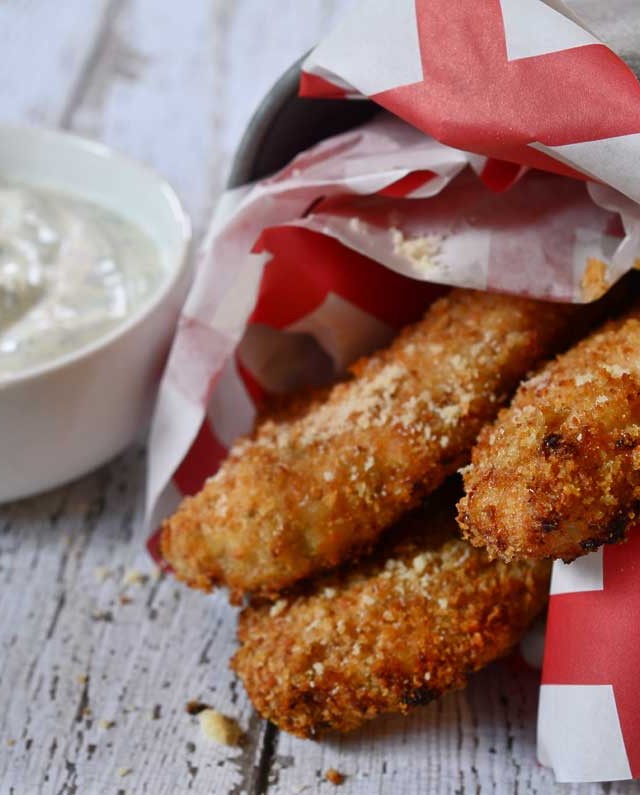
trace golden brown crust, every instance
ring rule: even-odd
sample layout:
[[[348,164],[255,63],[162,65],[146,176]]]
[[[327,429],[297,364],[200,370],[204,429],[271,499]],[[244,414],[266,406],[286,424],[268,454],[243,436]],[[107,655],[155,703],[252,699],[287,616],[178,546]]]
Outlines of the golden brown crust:
[[[521,557],[551,557],[571,560],[601,545],[623,540],[627,526],[640,516],[640,306],[636,306],[628,315],[605,325],[520,387],[511,406],[501,412],[495,424],[484,429],[472,454],[472,464],[464,473],[466,495],[459,504],[459,523],[469,541],[506,560]]]
[[[455,523],[451,507],[443,517],[413,517],[410,524],[395,528],[390,535],[402,534],[374,559],[317,579],[309,586],[274,603],[252,604],[240,616],[239,635],[242,645],[231,662],[258,711],[281,728],[305,738],[328,730],[349,731],[379,714],[393,712],[405,713],[413,706],[424,704],[445,691],[464,687],[468,675],[510,650],[546,602],[550,569],[547,562],[522,562],[509,565],[489,560],[485,553],[454,537]]]
[[[378,535],[464,463],[481,427],[496,416],[497,410],[528,370],[559,347],[577,310],[566,306],[466,290],[454,290],[431,307],[422,321],[404,330],[390,347],[354,364],[352,380],[336,385],[323,403],[315,402],[307,413],[297,407],[293,417],[262,422],[253,437],[238,442],[219,471],[196,497],[186,499],[176,514],[164,524],[162,552],[180,578],[192,586],[207,589],[221,581],[237,593],[248,591],[274,593],[317,571],[331,567],[373,543]]]

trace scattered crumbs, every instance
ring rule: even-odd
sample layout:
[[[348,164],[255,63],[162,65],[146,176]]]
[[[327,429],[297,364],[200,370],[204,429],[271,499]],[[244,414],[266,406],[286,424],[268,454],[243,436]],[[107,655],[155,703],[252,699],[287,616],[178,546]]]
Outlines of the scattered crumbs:
[[[335,473],[331,471],[326,471],[323,473],[323,477],[326,482],[332,482],[335,478]]]
[[[148,579],[148,575],[136,569],[129,569],[123,576],[121,583],[122,586],[137,585],[142,585],[146,583]]]
[[[12,747],[16,745],[16,740],[14,739],[8,739],[7,741],[7,745],[8,747]]]
[[[287,599],[279,599],[271,606],[269,612],[270,616],[274,617],[279,615],[285,610],[288,605]]]
[[[586,384],[591,383],[594,379],[593,373],[585,372],[587,373],[582,373],[575,376],[574,382],[577,387],[580,387]]]
[[[596,258],[588,258],[581,282],[582,299],[587,302],[595,300],[603,295],[608,288],[607,273],[607,267],[604,262]]]
[[[322,662],[314,662],[312,666],[313,670],[316,675],[321,676],[324,672],[324,666]]]
[[[431,678],[431,672],[427,671],[424,675],[424,679],[425,681],[429,681]]]
[[[351,231],[358,233],[361,233],[365,231],[365,226],[361,219],[356,216],[354,216],[349,219],[348,225]]]
[[[78,684],[83,685],[85,685],[89,680],[89,676],[86,674],[80,674],[76,677]]]
[[[103,582],[111,577],[113,573],[111,569],[105,566],[98,566],[94,571],[95,578],[100,582]]]
[[[335,588],[329,587],[325,587],[323,593],[323,594],[326,598],[331,599],[335,597],[337,592]]]
[[[325,779],[334,785],[337,786],[341,785],[345,780],[346,776],[334,768],[329,768],[325,774]]]
[[[197,715],[207,709],[210,709],[210,706],[206,703],[196,700],[189,700],[185,706],[185,710],[188,714],[193,715]]]
[[[229,746],[234,746],[239,745],[242,735],[242,731],[237,721],[224,715],[216,710],[208,708],[199,713],[200,728],[205,737],[217,743]]]
[[[441,265],[439,258],[442,250],[443,237],[439,235],[429,235],[417,237],[405,237],[404,233],[395,226],[390,229],[394,253],[408,259],[419,273],[426,274]]]
[[[90,717],[92,714],[92,709],[89,707],[84,707],[82,710],[81,714],[85,717]]]
[[[327,441],[353,428],[354,423],[361,430],[367,430],[372,427],[384,427],[393,420],[395,408],[394,397],[408,375],[406,367],[396,362],[390,362],[384,366],[372,377],[359,382],[348,399],[336,405],[329,402],[322,405],[312,415],[308,415],[301,429],[300,442],[304,445]],[[276,446],[286,448],[292,440],[291,431],[299,426],[290,423],[280,431],[275,440]],[[354,479],[358,477],[358,472],[352,469],[351,474]]]
[[[121,605],[125,605],[129,604],[133,602],[133,599],[123,594],[122,593],[119,597],[119,602]]]
[[[105,610],[99,610],[92,613],[92,619],[96,621],[100,621],[111,622],[113,621],[113,615],[111,611]]]
[[[116,725],[115,721],[102,718],[102,719],[99,720],[98,724],[99,728],[103,729],[108,730],[112,728]]]
[[[122,778],[122,777],[126,777],[128,775],[132,772],[132,768],[128,767],[119,767],[117,771],[118,776]]]

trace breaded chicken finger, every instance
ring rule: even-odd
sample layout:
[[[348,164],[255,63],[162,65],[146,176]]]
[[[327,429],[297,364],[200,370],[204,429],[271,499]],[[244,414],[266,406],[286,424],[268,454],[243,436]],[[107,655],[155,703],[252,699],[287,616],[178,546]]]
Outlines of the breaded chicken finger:
[[[467,676],[510,650],[546,602],[550,567],[547,562],[491,563],[485,553],[456,538],[453,506],[438,517],[415,516],[393,529],[401,538],[376,553],[376,558],[316,579],[301,590],[272,604],[251,605],[241,613],[239,631],[241,645],[232,662],[258,712],[281,728],[304,738],[328,730],[349,731],[380,714],[394,712],[405,713],[413,706],[425,704],[445,691],[465,687]]]
[[[273,594],[302,578],[335,565],[374,542],[378,535],[464,463],[481,427],[494,418],[499,407],[531,368],[559,349],[574,326],[590,312],[581,308],[458,289],[433,304],[419,323],[405,329],[389,347],[355,364],[351,380],[335,385],[323,402],[311,400],[308,411],[263,422],[252,437],[237,442],[219,471],[196,497],[186,499],[176,514],[165,523],[161,541],[162,552],[184,582],[206,590],[221,582],[237,594],[247,591]]]
[[[472,544],[487,547],[490,554],[508,560],[523,557],[550,557],[571,560],[603,544],[623,541],[628,526],[640,518],[640,303],[633,309],[588,337],[520,387],[510,407],[501,412],[496,423],[483,431],[464,476],[466,495],[459,504],[459,524]]]

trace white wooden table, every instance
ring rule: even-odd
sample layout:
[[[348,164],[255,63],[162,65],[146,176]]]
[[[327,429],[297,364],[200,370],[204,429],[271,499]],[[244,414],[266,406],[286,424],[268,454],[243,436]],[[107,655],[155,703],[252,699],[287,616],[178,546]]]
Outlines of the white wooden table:
[[[624,793],[636,790],[633,783],[557,787],[535,758],[536,681],[530,673],[515,674],[499,663],[476,677],[466,691],[450,695],[405,719],[385,719],[351,736],[319,744],[292,739],[259,719],[226,664],[234,648],[235,616],[222,593],[208,599],[166,578],[122,585],[126,571],[151,572],[141,520],[144,448],[139,445],[91,476],[43,496],[0,507],[0,795],[115,793],[264,795],[331,792],[323,772],[333,766],[348,776],[340,791],[348,795],[443,793]],[[156,167],[178,189],[200,235],[225,178],[230,158],[253,107],[276,77],[332,23],[346,0],[8,0],[0,5],[0,118],[68,128],[100,139]],[[574,0],[573,5],[586,13],[595,30],[609,36],[632,62],[639,39],[619,10],[637,13],[634,0],[597,5],[597,0]],[[189,699],[200,699],[239,719],[247,738],[240,750],[216,746],[201,736],[196,719],[185,713]]]

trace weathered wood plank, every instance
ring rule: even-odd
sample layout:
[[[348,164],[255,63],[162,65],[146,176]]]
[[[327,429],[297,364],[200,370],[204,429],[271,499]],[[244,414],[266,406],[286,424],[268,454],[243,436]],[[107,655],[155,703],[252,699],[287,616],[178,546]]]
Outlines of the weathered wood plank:
[[[151,165],[170,180],[181,196],[197,227],[201,225],[220,186],[221,162],[217,131],[224,122],[224,108],[219,99],[224,65],[220,43],[224,40],[227,24],[231,18],[230,5],[193,0],[187,4],[158,3],[154,0],[128,0],[121,3],[107,32],[91,77],[68,116],[68,124],[75,130],[99,139]]]
[[[198,232],[202,230],[218,192],[222,189],[231,157],[253,109],[277,77],[316,41],[346,0],[307,0],[302,11],[299,1],[280,0],[275,20],[273,5],[253,0],[190,1],[189,6],[146,0],[122,3],[107,33],[92,78],[68,119],[73,129],[98,138],[152,165],[171,181],[183,199]]]
[[[110,14],[119,0],[66,0],[62,3],[30,0],[14,0],[0,4],[0,105],[3,120],[57,126],[92,60],[102,30],[109,22]]]
[[[254,777],[253,760],[263,732],[227,667],[227,657],[234,644],[234,616],[222,593],[213,599],[185,590],[168,577],[123,585],[122,578],[130,569],[151,574],[152,568],[143,546],[141,507],[143,449],[135,449],[94,475],[39,499],[20,502],[3,509],[0,524],[0,560],[2,580],[0,607],[7,619],[0,634],[0,779],[2,792],[111,792],[210,793],[212,781],[221,792],[249,791]],[[200,699],[239,719],[249,738],[243,750],[216,746],[202,737],[196,719],[184,713],[188,699]],[[116,723],[111,729],[100,724],[104,720]],[[119,769],[131,771],[122,778]]]

